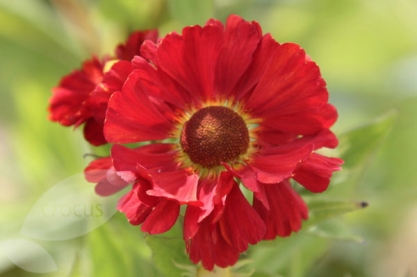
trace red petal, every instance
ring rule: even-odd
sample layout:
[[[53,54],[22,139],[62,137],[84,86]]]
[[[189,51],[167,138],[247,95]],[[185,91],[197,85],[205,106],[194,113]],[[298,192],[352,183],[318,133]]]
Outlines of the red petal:
[[[198,231],[201,220],[199,220],[200,216],[204,212],[201,208],[188,205],[186,211],[184,218],[183,238],[186,242],[187,241],[196,235],[197,231]]]
[[[270,62],[254,91],[247,102],[247,108],[253,116],[263,118],[272,115],[293,113],[306,109],[310,109],[315,106],[320,107],[327,103],[328,99],[328,94],[325,88],[325,82],[321,78],[319,69],[315,63],[306,61],[305,52],[298,45],[287,43],[279,46],[274,53],[271,53]]]
[[[85,168],[84,172],[86,180],[89,182],[97,183],[95,190],[98,195],[104,196],[108,196],[113,194],[121,190],[129,184],[135,181],[136,177],[133,173],[129,171],[121,172],[116,172],[114,169],[112,159],[111,157],[105,157],[93,161]]]
[[[177,201],[174,201],[166,199],[160,199],[157,205],[153,208],[151,213],[149,214],[141,227],[142,232],[147,232],[151,234],[159,234],[167,231],[172,228],[176,221],[178,217],[180,209],[180,206]]]
[[[121,172],[116,172],[113,167],[109,168],[106,173],[106,178],[98,182],[95,188],[95,192],[99,195],[104,196],[108,196],[118,192],[136,180],[135,174],[129,171]]]
[[[264,222],[250,205],[242,193],[237,185],[235,185],[227,196],[224,212],[219,222],[222,235],[229,244],[240,252],[244,251],[248,248],[248,244],[256,244],[262,239],[266,231],[266,228]]]
[[[301,229],[302,219],[308,219],[308,211],[307,207],[300,196],[292,189],[288,181],[284,181],[278,184],[265,185],[264,197],[268,197],[269,206],[268,210],[259,200],[259,195],[255,193],[254,195],[253,206],[265,223],[267,228],[267,230],[264,239],[271,240],[278,236],[283,236],[281,237],[289,236],[293,231],[295,232]]]
[[[217,62],[216,70],[215,91],[225,97],[220,97],[220,99],[230,99],[232,91],[236,84],[245,72],[252,61],[252,56],[257,47],[259,42],[261,39],[261,30],[259,24],[255,22],[252,23],[245,21],[240,17],[236,15],[232,15],[227,19],[223,45]]]
[[[145,59],[152,62],[153,64],[158,66],[157,62],[157,46],[153,41],[149,40],[147,40],[142,44],[140,52],[141,52],[141,56]],[[132,58],[135,59],[136,57]]]
[[[308,135],[312,135],[323,129],[329,128],[334,124],[337,119],[337,111],[333,106],[329,104],[324,104],[326,105],[310,110],[301,110],[295,113],[288,114],[268,117],[262,121],[262,126],[267,129],[272,130],[280,130],[278,131],[294,134]]]
[[[136,189],[137,185],[135,185],[133,189],[120,199],[118,205],[118,210],[124,213],[132,225],[138,225],[142,223],[148,216],[152,211],[152,207],[145,204],[140,201]]]
[[[102,82],[96,86],[89,99],[89,103],[91,103],[93,116],[98,121],[104,122],[106,110],[107,110],[109,100],[111,96],[114,92],[122,90],[123,85],[130,73],[132,72],[133,68],[130,62],[124,61],[117,61],[111,68],[111,69],[104,74]]]
[[[236,181],[233,179],[233,175],[228,172],[222,172],[220,176],[216,179],[201,179],[198,188],[198,200],[203,203],[203,206],[196,208],[188,206],[185,216],[184,231],[184,240],[187,240],[194,236],[198,229],[198,224],[208,216],[211,214],[214,221],[217,221],[222,214],[226,197],[234,185],[236,185]],[[215,210],[215,206],[219,207]]]
[[[176,153],[173,149],[173,144],[154,143],[156,144],[150,144],[135,148],[130,148],[120,145],[113,145],[111,152],[112,157],[114,162],[114,167],[119,171],[129,171],[136,172],[137,166],[139,164],[148,170],[157,170],[162,171],[173,170],[177,168],[177,164],[175,161]]]
[[[136,69],[135,74],[141,74],[141,80],[147,84],[146,90],[149,95],[161,101],[166,102],[174,106],[179,108],[179,110],[183,110],[194,102],[195,103],[200,102],[195,99],[196,95],[195,94],[191,94],[183,88],[168,75],[163,71],[158,68],[158,71],[147,61],[140,57],[136,56],[132,62],[134,68]]]
[[[256,173],[256,179],[260,182],[270,184],[274,183],[278,183],[287,178],[290,178],[299,164],[309,158],[313,150],[312,145],[306,145],[301,148],[287,153],[272,155],[267,155],[255,157],[251,160],[247,167],[242,170],[242,181],[245,186],[251,182],[253,182],[253,175],[244,172],[251,170]]]
[[[338,141],[336,136],[328,129],[324,129],[317,134],[310,136],[306,136],[292,140],[292,141],[277,147],[269,147],[266,152],[270,155],[282,154],[297,150],[306,146],[307,145],[313,145],[314,150],[320,149],[324,147],[329,148],[334,148],[338,145]]]
[[[109,155],[109,157],[100,158],[92,161],[90,163],[84,170],[84,174],[87,181],[93,183],[98,182],[103,179],[106,178],[106,173],[109,168],[112,167],[113,163],[112,164],[112,159]]]
[[[124,45],[119,45],[116,49],[116,55],[118,59],[125,60],[129,61],[132,60],[135,55],[140,55],[140,50],[141,46],[146,40],[150,40],[154,42],[156,42],[158,35],[158,34],[157,30],[148,30],[146,31],[137,31],[132,33],[129,37]]]
[[[104,129],[104,133],[107,140],[112,143],[127,143],[163,139],[170,137],[170,133],[173,128],[173,124],[162,114],[158,110],[153,104],[146,93],[143,88],[145,84],[141,82],[139,74],[132,73],[124,85],[122,92],[117,92],[113,94],[109,102]]]
[[[201,260],[203,267],[210,271],[213,270],[214,266],[225,267],[230,266],[236,263],[239,257],[239,251],[228,244],[224,239],[218,224],[212,225],[212,219],[209,217],[202,221],[197,234],[190,240],[186,242],[187,251],[192,262],[196,264]]]
[[[336,158],[331,158],[327,157],[314,153],[313,155],[296,170],[294,175],[294,179],[299,183],[312,192],[322,192],[327,189],[333,172],[336,171],[341,170],[341,164],[343,164],[343,160]]]
[[[253,55],[251,64],[236,86],[232,94],[235,98],[237,102],[240,100],[253,90],[255,86],[259,81],[264,72],[271,60],[271,55],[279,45],[271,36],[272,35],[268,34],[263,36],[259,43],[257,48]]]
[[[190,97],[189,101],[198,100],[194,103],[198,103],[204,100],[212,98],[213,94],[214,77],[215,68],[223,38],[223,29],[217,25],[207,25],[203,27],[197,26],[187,27],[183,29],[182,36],[175,34],[169,34],[161,41],[158,51],[158,63],[161,69],[169,75],[187,91]]]
[[[214,220],[214,214],[212,213],[199,224],[198,230],[191,239],[186,241],[187,245],[187,251],[190,256],[190,260],[195,263],[201,261],[204,267],[209,270],[213,269],[214,265],[221,267],[231,266],[237,262],[239,254],[247,249],[249,243],[254,244],[260,241],[265,233],[266,228],[264,223],[255,211],[254,211],[241,192],[237,184],[234,184],[233,188],[227,196],[225,205],[224,212],[218,221]],[[185,220],[185,225],[189,222]]]
[[[85,123],[83,131],[84,133],[84,138],[91,144],[95,146],[99,146],[107,143],[103,133],[103,122],[99,122],[93,118],[89,118]]]
[[[74,71],[62,78],[62,79],[57,87],[53,89],[53,94],[49,101],[49,120],[56,121],[65,126],[78,125],[82,123],[92,115],[88,107],[85,107],[83,104],[88,98],[91,92],[100,81],[102,77],[103,63],[93,57],[92,59],[84,62],[81,69]]]
[[[153,188],[147,192],[150,195],[158,197],[163,197],[176,200],[180,203],[185,204],[201,205],[201,202],[197,200],[197,188],[199,177],[197,174],[190,174],[184,170],[179,170],[171,172],[153,172],[151,176],[153,180]]]

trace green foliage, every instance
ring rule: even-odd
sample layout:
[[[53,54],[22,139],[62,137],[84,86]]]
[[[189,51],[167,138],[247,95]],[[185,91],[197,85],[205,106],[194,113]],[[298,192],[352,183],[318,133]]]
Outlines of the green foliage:
[[[173,0],[167,0],[168,7],[172,18],[180,22],[185,25],[204,24],[209,18],[213,17],[214,13],[214,0],[200,0],[202,1],[186,0],[179,1]]]
[[[99,228],[88,236],[86,246],[86,250],[91,258],[91,263],[89,266],[92,271],[88,274],[80,274],[83,276],[122,276],[155,277],[160,276],[150,262],[150,254],[143,238],[143,235],[138,228],[132,227],[124,220],[116,220],[125,216],[119,213],[118,218]]]
[[[185,244],[182,238],[182,233],[181,235],[182,228],[178,222],[170,231],[162,235],[147,235],[145,239],[147,244],[150,248],[152,252],[152,259],[155,265],[163,276],[169,277],[170,276],[180,276],[185,271],[184,269],[188,267],[193,267],[187,256],[185,252]]]
[[[343,152],[342,157],[344,160],[344,167],[348,168],[363,167],[369,164],[370,160],[386,137],[391,129],[397,116],[397,112],[389,112],[389,113],[364,124],[363,126],[358,127],[351,131],[343,134],[339,137],[340,149]]]

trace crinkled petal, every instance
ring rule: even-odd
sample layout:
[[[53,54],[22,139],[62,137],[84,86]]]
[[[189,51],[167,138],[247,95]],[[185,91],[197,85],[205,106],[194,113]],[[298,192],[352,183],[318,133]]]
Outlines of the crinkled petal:
[[[239,251],[228,244],[222,236],[220,228],[218,224],[211,225],[211,218],[209,217],[202,221],[197,234],[190,240],[186,241],[186,247],[191,261],[196,264],[201,261],[204,268],[211,271],[214,267],[214,265],[225,268],[225,267],[230,266],[236,263],[239,257]]]
[[[141,45],[147,40],[151,41],[156,42],[158,35],[158,30],[147,30],[145,31],[138,31],[131,33],[125,44],[118,45],[115,52],[118,59],[129,61],[133,59],[133,57],[140,54]]]
[[[246,98],[253,90],[260,79],[271,60],[271,55],[279,45],[271,36],[270,34],[265,34],[267,35],[263,36],[258,44],[257,48],[252,57],[252,60],[250,65],[237,84],[234,89],[233,94],[235,101],[239,101]]]
[[[284,237],[289,235],[293,232],[297,232],[302,227],[302,220],[308,218],[308,208],[302,199],[291,187],[291,186],[287,180],[277,184],[264,184],[264,188],[263,195],[258,195],[261,193],[254,193],[253,206],[265,223],[267,228],[266,232],[263,239],[267,240],[271,240],[278,236]],[[261,198],[267,198],[269,203],[268,208],[259,200]]]
[[[222,216],[225,201],[227,196],[234,185],[236,185],[236,181],[233,179],[233,175],[228,172],[222,172],[218,178],[211,178],[200,180],[198,187],[198,200],[202,202],[203,206],[199,207],[188,206],[186,212],[184,222],[184,230],[183,232],[184,240],[187,240],[194,236],[198,229],[198,224],[212,213],[212,220],[217,221]]]
[[[160,43],[158,50],[158,66],[183,87],[188,93],[189,101],[198,104],[205,100],[213,98],[213,93],[215,73],[215,69],[223,38],[223,28],[216,25],[207,25],[203,27],[197,26],[187,27],[183,29],[182,36],[174,33],[167,35]]]
[[[290,43],[279,45],[273,54],[271,52],[270,61],[256,87],[247,102],[247,108],[253,116],[262,118],[275,115],[292,113],[315,107],[320,107],[327,103],[328,99],[328,94],[325,87],[325,83],[321,77],[319,69],[315,63],[306,61],[306,56],[304,51],[298,45]]]
[[[261,30],[259,24],[256,22],[249,22],[245,21],[240,17],[236,15],[230,15],[227,20],[224,37],[224,41],[217,61],[216,71],[215,90],[219,95],[218,99],[230,99],[233,89],[252,61],[252,56],[257,47],[259,42],[261,39]]]
[[[107,140],[112,143],[128,143],[169,138],[173,128],[172,122],[159,112],[153,104],[143,88],[146,84],[141,82],[140,78],[140,74],[131,74],[124,86],[122,92],[115,92],[110,99],[104,126],[104,133]]]
[[[192,238],[186,241],[189,255],[192,262],[197,263],[201,261],[204,267],[209,270],[213,269],[214,265],[221,267],[226,267],[232,265],[237,261],[239,254],[247,249],[249,244],[254,244],[259,242],[265,234],[266,228],[263,221],[247,201],[240,190],[236,182],[227,196],[223,214],[218,220],[213,220],[214,214],[211,214],[199,224],[198,230]]]
[[[313,149],[316,150],[320,149],[324,147],[329,148],[335,148],[338,144],[338,140],[334,133],[328,129],[324,129],[314,135],[309,136],[305,136],[293,140],[277,147],[270,147],[267,151],[268,155],[284,154],[292,151],[297,150],[308,145],[313,145]]]
[[[84,62],[81,69],[75,70],[61,79],[59,85],[52,90],[53,94],[49,101],[49,119],[58,122],[62,125],[67,126],[73,125],[78,126],[90,117],[91,115],[89,107],[85,107],[84,103],[88,98],[91,92],[100,81],[103,75],[103,63],[96,58],[94,56],[93,58]]]
[[[150,195],[157,197],[163,197],[176,200],[182,204],[191,204],[200,206],[203,204],[197,200],[197,188],[199,177],[197,174],[191,174],[185,170],[179,170],[171,172],[154,172],[150,174],[153,180],[153,188],[147,192]]]
[[[106,157],[104,158],[100,158],[93,161],[85,168],[84,172],[86,180],[90,182],[97,183],[95,190],[98,195],[104,196],[108,196],[113,194],[121,190],[131,183],[133,183],[136,179],[135,173],[128,171],[122,171],[116,172],[113,166],[113,162],[111,157]]]
[[[307,144],[300,148],[287,153],[271,155],[265,155],[254,157],[246,167],[241,171],[242,181],[244,185],[251,189],[251,183],[253,183],[255,179],[260,182],[269,184],[278,183],[293,176],[294,172],[300,163],[308,159],[311,155],[313,151],[313,145]],[[252,171],[256,174],[251,173],[247,171]]]
[[[96,159],[90,162],[90,163],[84,170],[84,174],[85,178],[88,182],[95,183],[101,181],[101,180],[106,178],[107,174],[107,170],[113,166],[112,158],[109,156],[110,157],[105,157]]]
[[[112,65],[109,71],[106,72],[103,76],[102,82],[96,86],[91,95],[88,101],[92,107],[92,112],[95,119],[104,123],[106,111],[108,106],[109,99],[114,92],[122,90],[123,85],[129,75],[133,70],[131,63],[126,61],[121,60]]]
[[[150,234],[158,234],[163,233],[171,229],[175,223],[178,217],[180,209],[180,206],[177,201],[166,199],[160,199],[158,203],[153,207],[152,211],[146,218],[141,227],[141,230]]]
[[[298,168],[295,172],[293,178],[307,189],[315,193],[322,192],[327,189],[333,172],[336,171],[341,170],[341,164],[343,164],[343,160],[336,158],[326,157],[316,153],[313,153],[311,157]]]
[[[277,116],[272,116],[264,118],[262,122],[262,127],[269,130],[277,130],[281,132],[293,134],[308,135],[313,135],[323,129],[330,128],[334,124],[337,119],[337,111],[333,106],[329,104],[325,104],[324,106],[318,107],[314,109],[305,110],[301,110],[297,112],[283,115],[281,114]]]
[[[114,166],[118,171],[129,171],[136,172],[138,163],[139,164],[148,170],[157,170],[162,171],[171,170],[175,170],[178,166],[175,160],[176,153],[173,149],[173,145],[166,143],[156,143],[142,146],[135,148],[130,148],[120,145],[113,145],[111,150]]]
[[[132,66],[136,69],[134,74],[140,74],[141,81],[147,84],[146,89],[147,93],[154,98],[164,102],[168,103],[173,106],[178,108],[178,111],[183,111],[195,95],[189,95],[189,92],[187,91],[166,73],[158,68],[157,70],[147,61],[144,58],[136,56],[132,61]]]
[[[145,204],[140,200],[137,191],[135,190],[136,184],[134,188],[121,198],[118,203],[118,210],[124,213],[129,221],[133,225],[138,225],[144,222],[144,221],[152,211],[153,207]]]
[[[99,146],[107,143],[103,133],[103,122],[95,120],[95,118],[89,118],[85,123],[83,131],[84,135],[84,138],[91,144],[95,146]]]
[[[141,51],[141,56],[146,60],[151,61],[154,65],[158,65],[157,62],[157,46],[155,42],[151,40],[147,40],[142,44],[141,48],[140,53]],[[135,59],[135,58],[136,57],[132,58]]]
[[[227,196],[224,213],[219,221],[219,225],[221,230],[222,235],[228,243],[240,252],[246,251],[248,244],[257,244],[262,238],[266,231],[266,226],[262,220],[245,198],[237,185],[235,185]]]

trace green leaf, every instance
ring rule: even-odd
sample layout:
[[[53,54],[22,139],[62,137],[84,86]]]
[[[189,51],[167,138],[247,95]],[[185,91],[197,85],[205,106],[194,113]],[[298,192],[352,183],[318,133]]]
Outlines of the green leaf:
[[[364,202],[347,200],[342,200],[326,199],[314,197],[306,197],[304,198],[309,208],[309,219],[303,223],[303,229],[306,230],[311,227],[330,218],[350,212],[362,209],[368,206],[368,203]]]
[[[84,272],[83,276],[133,276],[154,277],[159,276],[155,268],[151,262],[149,250],[143,238],[144,234],[140,232],[139,228],[129,225],[126,221],[124,214],[117,214],[109,223],[102,226],[90,234],[87,239],[87,249],[91,258],[91,272]]]
[[[169,11],[173,18],[182,23],[186,25],[204,24],[209,18],[213,17],[214,13],[214,4],[213,0],[201,0],[197,1],[193,0],[183,0],[179,1],[175,0],[167,0]]]
[[[118,242],[117,238],[113,236],[110,230],[108,225],[104,225],[98,229],[93,233],[89,237],[89,242],[88,247],[92,262],[93,267],[92,268],[93,273],[92,276],[130,276],[129,267]]]
[[[360,166],[361,167],[366,164],[380,146],[382,141],[384,140],[391,129],[398,112],[392,111],[374,120],[369,122],[364,125],[344,134],[339,137],[340,144],[339,148],[343,152],[342,157],[345,161],[344,168],[352,168]]]
[[[397,111],[391,111],[386,114],[379,117],[365,124],[339,136],[339,145],[338,149],[341,153],[340,157],[344,160],[344,164],[342,166],[342,171],[335,173],[332,179],[332,184],[337,185],[337,190],[330,190],[329,193],[340,195],[340,194],[351,195],[352,191],[360,184],[365,172],[369,168],[382,144],[392,128],[395,122],[397,115]]]
[[[306,233],[307,234],[318,237],[331,240],[342,241],[361,243],[363,243],[364,239],[352,233],[352,232],[349,228],[343,221],[339,220],[328,220],[317,225],[310,228]]]
[[[194,265],[190,262],[185,250],[185,244],[182,238],[181,233],[181,228],[178,222],[170,231],[162,235],[149,235],[145,237],[146,242],[151,249],[152,253],[152,257],[156,267],[163,275],[167,277],[174,276],[181,276],[181,275],[187,267],[194,267]]]

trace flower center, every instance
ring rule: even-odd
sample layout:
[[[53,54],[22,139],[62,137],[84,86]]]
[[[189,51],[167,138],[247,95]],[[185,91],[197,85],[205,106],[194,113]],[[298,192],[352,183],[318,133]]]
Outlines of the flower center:
[[[180,142],[183,150],[189,157],[192,162],[200,165],[204,168],[210,168],[221,165],[221,162],[229,162],[238,159],[240,155],[245,154],[249,146],[249,132],[245,122],[239,114],[229,108],[221,106],[210,106],[198,110],[184,125],[181,134]]]

